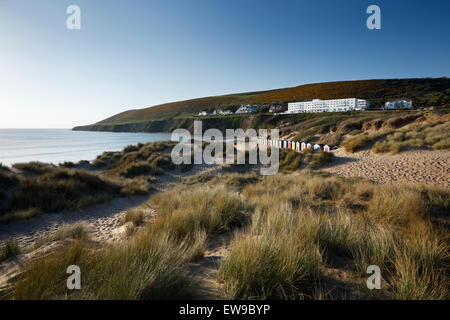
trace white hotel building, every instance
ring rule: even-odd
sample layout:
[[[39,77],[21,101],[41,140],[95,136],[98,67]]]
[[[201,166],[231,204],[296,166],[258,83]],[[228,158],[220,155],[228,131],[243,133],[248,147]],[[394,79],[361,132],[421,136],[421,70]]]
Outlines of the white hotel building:
[[[399,100],[392,100],[385,103],[385,109],[411,109],[413,108],[412,101],[410,100],[405,99],[401,99]]]
[[[315,99],[311,101],[307,101],[299,102],[288,103],[288,109],[286,113],[304,113],[327,112],[336,112],[353,111],[364,110],[370,105],[366,100],[354,98],[347,98],[345,99],[339,99],[325,100]]]

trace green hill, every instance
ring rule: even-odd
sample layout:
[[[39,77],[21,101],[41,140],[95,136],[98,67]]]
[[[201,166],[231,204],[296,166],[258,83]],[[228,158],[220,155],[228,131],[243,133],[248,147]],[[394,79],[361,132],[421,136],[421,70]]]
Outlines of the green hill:
[[[442,78],[400,79],[372,80],[344,81],[309,84],[288,88],[201,98],[163,104],[142,109],[125,111],[92,125],[76,127],[73,130],[124,131],[144,131],[148,132],[169,131],[179,127],[189,128],[192,122],[192,116],[203,110],[226,109],[234,110],[241,104],[251,104],[278,103],[285,104],[289,102],[318,98],[325,99],[355,97],[368,100],[373,108],[379,108],[383,106],[385,101],[393,98],[406,97],[413,100],[414,106],[419,107],[438,106],[450,103],[450,78]],[[232,122],[236,124],[242,122],[242,116],[228,116],[226,122]]]

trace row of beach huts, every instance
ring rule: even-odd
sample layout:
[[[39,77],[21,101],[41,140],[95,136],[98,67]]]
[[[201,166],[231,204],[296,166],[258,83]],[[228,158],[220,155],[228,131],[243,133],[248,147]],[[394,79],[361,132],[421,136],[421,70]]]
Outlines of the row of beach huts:
[[[323,144],[293,141],[286,140],[264,139],[258,139],[258,144],[260,144],[283,149],[290,149],[299,152],[303,151],[307,149],[320,150],[327,152],[337,149],[338,147],[334,145],[327,145]]]

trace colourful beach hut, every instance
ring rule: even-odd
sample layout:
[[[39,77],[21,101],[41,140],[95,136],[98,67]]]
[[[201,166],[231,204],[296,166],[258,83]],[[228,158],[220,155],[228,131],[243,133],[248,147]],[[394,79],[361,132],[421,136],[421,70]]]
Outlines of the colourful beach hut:
[[[307,143],[303,142],[301,144],[301,151],[305,150],[306,148],[306,144]]]
[[[308,149],[312,148],[312,144],[311,143],[307,143],[306,146],[307,150]]]
[[[300,150],[300,142],[296,142],[296,151],[299,152]]]
[[[323,149],[324,152],[329,152],[330,151],[330,147],[327,145],[325,145]]]

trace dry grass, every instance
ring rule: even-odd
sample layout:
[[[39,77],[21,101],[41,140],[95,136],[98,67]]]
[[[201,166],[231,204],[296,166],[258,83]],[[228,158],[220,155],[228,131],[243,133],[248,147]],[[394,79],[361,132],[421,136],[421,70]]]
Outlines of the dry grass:
[[[9,240],[5,242],[0,246],[0,263],[12,257],[19,255],[21,251],[17,242]]]
[[[320,150],[307,149],[301,152],[285,149],[281,149],[279,157],[279,171],[283,173],[287,173],[296,171],[300,168],[302,164],[309,168],[319,168],[333,161],[333,154],[329,152],[324,152]]]
[[[340,133],[330,133],[325,135],[320,138],[319,143],[329,145],[339,145],[341,141],[342,137],[342,134]]]
[[[153,225],[154,228],[168,230],[178,239],[189,237],[198,230],[202,230],[208,234],[221,233],[226,232],[236,227],[242,226],[248,218],[245,213],[246,206],[238,196],[227,191],[226,188],[220,186],[212,188],[199,187],[186,191],[177,190],[155,195],[152,200],[153,205],[157,208],[158,213]]]
[[[78,223],[77,224],[64,226],[60,228],[60,229],[50,236],[43,237],[35,241],[33,245],[34,249],[38,248],[48,243],[56,241],[61,241],[69,239],[76,240],[85,240],[83,241],[89,240],[89,234],[88,230],[85,225]]]
[[[131,178],[143,175],[156,175],[160,174],[165,170],[171,170],[175,167],[171,161],[169,155],[162,152],[168,150],[174,145],[172,142],[155,142],[151,143],[134,145],[130,145],[126,147],[120,152],[105,152],[93,161],[93,165],[98,168],[107,169],[110,174]]]
[[[87,242],[77,239],[69,246],[49,255],[44,258],[31,261],[27,266],[24,275],[15,284],[8,298],[21,299],[170,299],[190,298],[195,291],[196,285],[192,275],[187,270],[186,263],[202,256],[205,249],[207,236],[211,234],[225,232],[244,223],[247,219],[243,211],[245,207],[242,201],[234,194],[221,187],[209,189],[198,187],[191,192],[177,190],[159,195],[154,200],[158,213],[154,221],[146,225],[134,235],[121,244],[103,248],[91,247]],[[82,271],[82,290],[75,292],[68,291],[65,286],[66,267],[73,264],[78,265]],[[134,220],[136,216],[130,213],[130,220]]]
[[[271,299],[275,298],[290,299],[303,298],[312,292],[315,282],[321,278],[321,255],[311,236],[311,230],[306,230],[308,226],[299,221],[287,207],[280,211],[278,207],[266,212],[258,210],[253,217],[253,221],[249,232],[234,239],[231,253],[220,266],[219,279],[224,282],[223,293],[226,299]]]
[[[450,150],[450,123],[448,122],[443,123],[439,121],[434,122],[427,122],[424,124],[415,125],[400,130],[396,130],[387,135],[385,140],[376,143],[371,150],[375,153],[383,153],[390,152],[394,154],[398,153],[402,150],[409,148],[427,148],[437,150]]]
[[[42,174],[53,171],[55,167],[55,166],[50,164],[34,161],[36,162],[22,163],[17,163],[13,165],[13,168],[23,171],[32,173],[37,174]]]
[[[321,285],[328,280],[321,277],[321,271],[334,264],[335,256],[352,261],[354,277],[364,283],[368,266],[374,264],[380,266],[386,285],[382,297],[393,297],[399,299],[445,299],[448,295],[448,284],[446,272],[449,250],[447,237],[434,220],[449,208],[449,192],[443,189],[396,185],[388,187],[361,181],[313,175],[294,177],[279,175],[273,177],[266,177],[263,181],[246,187],[242,194],[255,208],[250,230],[235,239],[230,255],[221,265],[220,278],[224,283],[224,297],[236,299],[257,298],[313,298],[317,296],[340,298],[338,293],[321,292]],[[362,286],[353,288],[358,298],[368,297],[372,294]],[[277,190],[276,194],[271,193],[273,189]]]
[[[326,152],[319,150],[316,152],[315,152],[311,160],[310,165],[315,168],[319,168],[320,167],[328,164],[332,162],[334,154],[330,152]]]
[[[380,137],[381,135],[380,133],[376,134],[361,133],[345,141],[342,145],[346,151],[352,153],[364,147],[369,143]]]
[[[120,225],[123,225],[129,222],[130,222],[136,227],[141,225],[144,221],[144,213],[142,210],[136,209],[130,209],[126,211],[124,216],[122,217],[120,221]]]
[[[301,159],[302,155],[299,153],[292,150],[282,149],[280,150],[279,159],[279,170],[282,172],[289,172],[297,170],[300,167],[301,163]]]
[[[15,285],[10,298],[25,299],[168,299],[187,298],[195,294],[195,282],[186,267],[187,263],[202,256],[209,235],[227,232],[237,232],[231,244],[229,255],[221,262],[218,279],[223,283],[223,297],[230,299],[305,299],[326,298],[339,299],[347,297],[366,298],[370,297],[404,299],[448,299],[448,269],[449,257],[448,235],[439,223],[439,219],[446,218],[450,207],[449,190],[433,187],[396,185],[386,186],[360,180],[326,176],[303,170],[301,175],[279,175],[263,177],[235,174],[218,177],[203,175],[185,181],[173,190],[156,195],[151,202],[157,212],[155,219],[119,245],[115,245],[99,249],[82,240],[72,240],[71,246],[29,264],[24,275]],[[375,264],[381,268],[384,289],[376,296],[365,287],[367,266]],[[74,293],[65,288],[65,270],[69,264],[79,265],[83,273],[82,290]],[[338,288],[333,284],[339,280],[326,275],[329,268],[340,269],[339,260],[346,261],[347,267],[343,272],[355,281]],[[130,214],[127,221],[141,220],[139,215]]]
[[[75,241],[68,247],[64,247],[43,259],[32,261],[28,264],[25,273],[16,283],[9,298],[20,299],[162,299],[188,298],[194,289],[194,281],[182,264],[191,258],[190,252],[185,245],[175,244],[168,234],[160,234],[156,237],[150,237],[146,234],[133,238],[125,244],[102,250],[92,248],[80,241]],[[80,267],[82,274],[82,290],[69,291],[66,287],[66,268],[71,265],[76,265]]]
[[[17,178],[17,186],[12,190],[8,199],[0,212],[0,221],[7,222],[15,219],[28,218],[42,212],[56,212],[64,210],[85,207],[92,204],[104,201],[114,196],[118,196],[121,191],[121,186],[111,182],[104,180],[99,177],[88,172],[58,168],[50,172],[42,174],[36,177],[24,178]]]
[[[5,190],[10,188],[14,186],[18,183],[18,178],[9,171],[4,170],[0,170],[0,188],[5,189]]]

